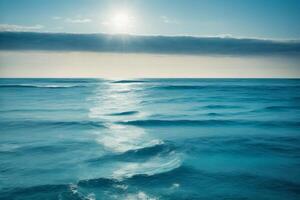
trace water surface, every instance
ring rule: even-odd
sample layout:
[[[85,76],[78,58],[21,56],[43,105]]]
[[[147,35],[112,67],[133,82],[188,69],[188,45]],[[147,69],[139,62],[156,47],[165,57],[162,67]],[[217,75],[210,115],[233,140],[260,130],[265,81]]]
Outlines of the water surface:
[[[294,79],[155,79],[121,80],[116,81],[97,79],[0,79],[0,199],[102,199],[253,199],[257,200],[262,199],[300,199],[300,80]]]

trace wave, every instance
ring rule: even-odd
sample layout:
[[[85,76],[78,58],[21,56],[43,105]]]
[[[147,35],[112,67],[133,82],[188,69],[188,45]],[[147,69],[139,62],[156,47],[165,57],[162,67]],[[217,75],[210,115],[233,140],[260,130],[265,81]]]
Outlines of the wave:
[[[299,189],[300,184],[296,182],[284,180],[285,179],[276,178],[265,176],[261,176],[254,173],[236,172],[212,172],[208,170],[201,170],[190,166],[186,166],[182,165],[182,166],[167,172],[150,176],[146,175],[140,175],[134,176],[130,178],[130,183],[134,183],[136,185],[143,183],[143,186],[151,188],[156,187],[161,187],[161,184],[166,185],[170,185],[175,182],[184,182],[192,188],[196,190],[204,185],[206,185],[208,180],[212,185],[213,183],[217,184],[219,183],[232,185],[233,184],[239,184],[243,185],[247,187],[253,187],[254,184],[257,187],[270,189],[273,190],[275,189],[279,191],[284,192],[288,191],[294,194],[300,194]],[[193,199],[196,197],[192,194],[191,198],[186,199]]]
[[[274,112],[278,112],[291,111],[300,110],[300,106],[296,106],[290,105],[292,106],[267,106],[262,108],[256,109],[251,110],[247,112],[240,112],[241,114],[252,113],[262,113],[266,112],[266,113],[270,112],[270,113]]]
[[[169,143],[168,143],[164,141],[164,143],[160,143],[149,147],[145,147],[140,149],[132,150],[129,151],[124,153],[123,156],[126,156],[130,157],[135,156],[143,157],[148,156],[153,156],[159,154],[161,155],[163,153],[169,153],[175,150],[175,147]]]
[[[295,89],[299,89],[300,87],[300,86],[296,85],[290,86],[292,85],[276,85],[272,86],[258,85],[164,85],[160,86],[155,86],[151,88],[153,89],[172,90],[192,90],[209,89],[226,91],[231,90],[229,91],[236,90],[246,91],[253,90],[278,90]]]
[[[127,179],[138,175],[145,175],[150,176],[168,172],[173,170],[181,166],[182,161],[179,155],[173,151],[167,156],[159,156],[152,158],[145,162],[130,162],[126,164],[125,163],[118,169],[114,171],[112,176],[114,179],[121,180]]]
[[[29,121],[0,121],[0,126],[8,128],[8,127],[15,128],[23,128],[28,127],[30,128],[35,127],[39,128],[39,127],[58,128],[58,127],[65,128],[104,128],[105,126],[102,122],[94,121],[31,121],[27,120]]]
[[[204,106],[200,108],[213,109],[234,109],[243,108],[241,106],[227,105],[206,105],[208,106]]]
[[[141,103],[145,105],[148,104],[166,103],[183,103],[194,102],[198,100],[190,97],[182,97],[176,98],[178,97],[173,97],[171,98],[164,98],[156,99],[142,100]]]
[[[94,200],[96,196],[92,193],[82,192],[78,190],[78,186],[73,184],[56,184],[58,185],[52,184],[53,185],[48,184],[50,185],[43,185],[28,187],[21,188],[7,189],[4,191],[0,191],[0,199],[57,199],[61,200],[66,199],[87,200]]]
[[[130,194],[130,193],[126,195],[125,199],[128,200],[132,200],[136,199],[141,200],[157,200],[161,198],[159,198],[153,197],[151,194],[151,196],[142,191],[138,191],[137,193]]]
[[[104,177],[95,179],[83,180],[79,181],[78,186],[89,186],[91,185],[96,186],[109,186],[113,184],[124,182],[136,179],[138,177],[147,177],[158,176],[162,174],[169,173],[181,167],[182,163],[181,155],[174,151],[170,151],[167,155],[158,155],[145,161],[135,162],[122,162],[120,166],[114,170],[112,175],[105,178]]]
[[[225,115],[220,113],[216,113],[212,112],[214,113],[210,113],[204,114],[207,116],[216,117],[220,116],[224,116]]]
[[[64,200],[68,199],[85,200],[95,200],[97,197],[101,199],[142,199],[140,200],[148,199],[155,200],[156,198],[142,191],[133,191],[124,193],[128,186],[117,181],[112,179],[98,178],[99,179],[83,180],[80,181],[76,184],[55,184],[41,185],[29,187],[21,187],[17,188],[0,190],[0,199],[55,199]],[[95,193],[90,191],[91,188]]]
[[[94,178],[96,179],[79,180],[77,184],[78,186],[87,187],[104,187],[111,186],[117,183],[120,183],[120,180],[115,179],[111,178]]]
[[[20,145],[16,144],[0,144],[0,153],[12,153],[14,152],[21,147]]]
[[[292,109],[292,110],[296,109],[300,109],[300,106],[269,106],[264,108],[263,109],[263,110],[270,111],[281,111],[288,110]]]
[[[147,184],[147,183],[151,185],[151,181],[148,180],[158,180],[159,182],[160,183],[166,180],[170,180],[170,181],[174,182],[173,179],[175,180],[179,178],[184,178],[189,176],[192,174],[196,175],[198,171],[190,167],[189,167],[182,165],[174,165],[177,167],[170,168],[167,170],[161,171],[161,173],[149,174],[136,174],[132,176],[121,179],[117,179],[113,177],[109,178],[98,178],[82,180],[78,181],[77,185],[80,187],[91,188],[95,188],[112,187],[116,185],[122,184],[126,184],[128,182],[135,185],[139,185],[140,183]],[[169,161],[167,159],[166,162],[168,162]],[[164,165],[168,165],[168,163],[167,164]]]
[[[171,90],[192,90],[203,89],[207,88],[206,86],[202,86],[186,85],[168,85],[164,86],[156,86],[151,89],[156,89]]]
[[[181,141],[180,146],[184,149],[191,154],[195,154],[202,153],[200,154],[221,153],[228,153],[238,155],[259,155],[259,154],[263,155],[267,154],[271,156],[272,154],[277,155],[283,155],[287,157],[299,158],[300,149],[298,145],[300,140],[295,137],[271,136],[246,136],[242,137],[230,136],[224,136],[220,137],[212,136],[208,136],[206,137],[198,137]]]
[[[15,152],[29,154],[33,155],[40,154],[45,155],[45,153],[49,154],[49,155],[57,153],[61,153],[64,152],[77,150],[80,148],[87,148],[91,146],[91,142],[85,141],[79,141],[73,140],[75,141],[69,141],[57,142],[46,144],[26,144],[20,145],[16,150],[15,148]]]
[[[119,122],[121,124],[140,126],[234,126],[238,125],[242,126],[246,125],[251,126],[274,127],[300,127],[300,122],[298,121],[265,121],[243,120],[158,120],[152,119],[154,120],[148,119],[150,120],[137,120],[133,121]]]
[[[122,112],[110,114],[112,116],[118,116],[129,115],[133,115],[139,113],[138,111],[125,111],[127,112]]]
[[[34,197],[37,199],[56,199],[75,199],[82,200],[95,199],[96,195],[92,195],[92,190],[100,199],[115,199],[120,195],[130,195],[127,197],[136,197],[131,199],[143,199],[139,197],[145,197],[144,199],[150,199],[150,197],[140,190],[152,190],[163,188],[165,192],[159,194],[159,196],[164,199],[165,196],[168,199],[178,199],[178,193],[167,191],[165,186],[171,186],[175,183],[181,183],[192,192],[186,192],[184,197],[187,199],[203,199],[204,196],[194,192],[201,187],[206,187],[208,182],[211,189],[214,185],[218,186],[235,185],[239,185],[240,189],[254,187],[263,191],[276,191],[283,194],[288,193],[295,197],[300,194],[299,190],[300,184],[296,182],[274,177],[266,176],[262,176],[256,173],[237,172],[212,172],[208,170],[201,170],[188,166],[183,166],[183,165],[168,172],[151,175],[137,175],[126,179],[120,180],[112,178],[99,178],[80,180],[75,184],[53,184],[1,190],[0,193],[0,199],[31,199]],[[236,194],[240,194],[238,190],[237,193],[223,194],[230,199]],[[206,197],[214,197],[215,193],[209,193]],[[142,195],[134,196],[130,194],[141,194]],[[220,197],[217,192],[216,200]],[[128,190],[125,188],[130,187]]]
[[[143,83],[148,81],[134,80],[121,80],[119,81],[114,81],[111,83]]]
[[[211,125],[235,125],[237,124],[233,121],[229,120],[153,120],[149,119],[151,120],[137,120],[133,121],[121,122],[120,123],[124,124],[140,126],[192,126]]]
[[[81,108],[69,108],[55,109],[51,108],[47,109],[35,109],[31,108],[33,109],[10,109],[0,110],[0,113],[15,112],[84,112],[88,111],[88,110]]]
[[[122,133],[118,132],[111,135],[105,135],[97,139],[97,143],[98,142],[103,145],[104,148],[110,151],[119,153],[126,152],[132,150],[136,150],[140,149],[157,145],[163,143],[163,141],[156,139],[142,138],[144,137],[143,135],[136,137],[133,135],[124,134],[123,136],[118,135]]]
[[[132,150],[130,150],[120,154],[110,154],[96,158],[90,159],[85,162],[87,162],[92,164],[96,164],[101,163],[101,164],[106,161],[115,161],[115,160],[128,162],[135,161],[139,161],[143,160],[144,161],[148,159],[151,157],[159,155],[167,155],[171,152],[175,150],[175,147],[169,143],[164,142],[164,143],[157,144],[152,146],[147,146],[143,148]]]
[[[100,83],[105,81],[101,79],[91,79],[93,78],[86,79],[63,79],[57,78],[59,79],[50,79],[51,83],[53,81],[55,83]]]
[[[106,122],[105,125],[108,128],[109,132],[104,132],[96,134],[99,136],[95,140],[100,144],[107,150],[111,152],[119,153],[126,152],[126,151],[139,149],[152,146],[163,143],[161,140],[150,137],[145,131],[145,130],[138,127],[130,126],[125,126],[120,124],[110,123]]]
[[[0,88],[44,88],[55,89],[72,88],[78,88],[85,87],[87,86],[79,85],[42,85],[26,84],[2,84],[1,86],[0,84]]]

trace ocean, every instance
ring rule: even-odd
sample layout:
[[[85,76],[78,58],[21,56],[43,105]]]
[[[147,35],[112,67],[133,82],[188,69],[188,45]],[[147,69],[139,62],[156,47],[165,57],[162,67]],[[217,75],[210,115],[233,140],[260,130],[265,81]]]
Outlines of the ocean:
[[[122,80],[87,79],[0,79],[0,199],[7,200],[110,200],[115,199],[140,200],[223,199],[244,200],[248,199],[263,200],[300,200],[300,79],[144,79]]]

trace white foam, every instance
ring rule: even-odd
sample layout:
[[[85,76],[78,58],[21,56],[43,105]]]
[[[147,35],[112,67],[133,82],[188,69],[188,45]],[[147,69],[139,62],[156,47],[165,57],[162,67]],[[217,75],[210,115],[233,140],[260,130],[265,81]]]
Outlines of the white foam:
[[[122,190],[127,190],[128,186],[129,185],[121,184],[117,184],[113,185],[114,187]]]
[[[80,197],[84,198],[82,199],[91,200],[96,200],[96,195],[93,193],[88,193],[86,196],[78,191],[78,185],[74,184],[70,184],[69,188],[72,193],[72,194],[77,195]],[[58,198],[61,199],[61,198],[62,197]]]
[[[180,184],[178,183],[173,183],[171,187],[171,189],[176,189],[180,187]]]
[[[71,184],[69,187],[70,189],[73,194],[77,194],[78,192],[78,186],[74,184]]]
[[[96,195],[93,193],[89,193],[86,197],[87,200],[96,200]]]
[[[153,175],[167,172],[177,168],[180,167],[181,163],[181,159],[179,155],[175,152],[171,152],[167,157],[163,156],[158,156],[151,159],[146,162],[140,163],[139,162],[133,163],[122,164],[122,166],[118,169],[113,172],[113,178],[120,180],[132,177],[136,175],[149,175],[149,176]]]
[[[139,193],[133,194],[128,194],[125,199],[126,200],[156,200],[159,198],[151,197],[144,192],[142,191],[137,192]]]
[[[69,88],[76,87],[79,85],[69,85],[71,84],[67,85],[62,85],[48,84],[49,85],[41,84],[19,84],[19,86],[27,87],[31,87],[44,88]]]

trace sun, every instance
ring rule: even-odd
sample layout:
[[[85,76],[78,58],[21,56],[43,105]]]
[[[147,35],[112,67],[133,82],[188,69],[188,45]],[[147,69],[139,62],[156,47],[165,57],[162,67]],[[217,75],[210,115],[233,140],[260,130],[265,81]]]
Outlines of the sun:
[[[126,31],[126,29],[128,29],[131,25],[131,21],[130,17],[128,13],[118,13],[114,15],[112,19],[112,23],[114,27],[118,30],[122,31]]]
[[[117,11],[119,12],[115,12],[111,17],[109,25],[110,24],[112,31],[112,32],[117,33],[132,33],[132,31],[135,25],[135,19],[131,13],[127,11]]]

